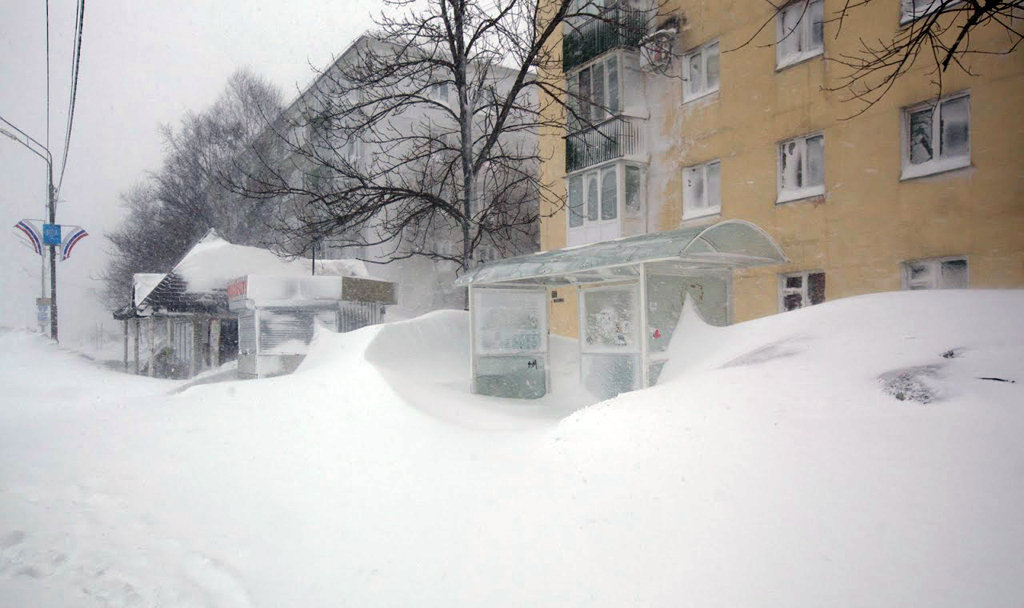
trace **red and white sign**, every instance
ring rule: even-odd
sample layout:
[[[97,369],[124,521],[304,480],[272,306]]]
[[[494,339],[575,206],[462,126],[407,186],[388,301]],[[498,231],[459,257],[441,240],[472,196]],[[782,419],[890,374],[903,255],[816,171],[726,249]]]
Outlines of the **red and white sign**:
[[[228,284],[227,289],[227,295],[229,300],[243,299],[247,293],[247,277],[243,277]]]

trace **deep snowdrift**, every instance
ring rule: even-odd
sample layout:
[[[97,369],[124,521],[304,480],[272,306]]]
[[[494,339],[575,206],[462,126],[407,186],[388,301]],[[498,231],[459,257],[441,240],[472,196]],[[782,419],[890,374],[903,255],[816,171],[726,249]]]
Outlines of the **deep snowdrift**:
[[[343,335],[321,334],[304,366],[290,377],[199,386],[168,396],[178,384],[127,377],[95,368],[24,333],[0,334],[0,512],[0,606],[174,606],[1018,606],[1024,603],[1024,441],[1024,292],[888,293],[851,299],[725,328],[710,328],[687,315],[660,385],[563,415],[581,402],[570,369],[542,404],[489,399],[467,395],[466,315],[447,312]],[[556,341],[554,357],[572,368],[572,341]]]

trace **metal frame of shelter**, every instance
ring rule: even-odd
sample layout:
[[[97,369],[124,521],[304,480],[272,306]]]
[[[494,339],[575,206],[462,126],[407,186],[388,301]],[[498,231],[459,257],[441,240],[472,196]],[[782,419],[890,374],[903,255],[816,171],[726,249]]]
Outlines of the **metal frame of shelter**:
[[[721,323],[729,323],[731,272],[736,268],[782,264],[788,261],[781,249],[764,230],[745,220],[727,220],[711,225],[636,236],[500,260],[484,265],[460,277],[454,284],[469,287],[472,392],[498,396],[541,397],[550,385],[548,330],[548,289],[567,286],[583,290],[579,302],[581,377],[585,352],[585,290],[609,292],[621,286],[620,303],[631,298],[638,318],[619,325],[619,344],[632,343],[634,386],[641,389],[653,385],[649,317],[652,313],[651,291],[648,281],[653,277],[685,277],[691,287],[703,292],[703,281],[717,282]],[[533,387],[496,386],[489,372],[495,368],[510,369],[524,358],[531,369]],[[677,320],[688,285],[681,285],[679,301],[672,304]],[[510,383],[521,382],[524,377],[518,372],[507,378]],[[503,332],[499,326],[505,323],[520,325]],[[664,303],[655,302],[654,315],[665,308]],[[507,357],[496,365],[494,357]],[[596,357],[602,352],[591,350]]]

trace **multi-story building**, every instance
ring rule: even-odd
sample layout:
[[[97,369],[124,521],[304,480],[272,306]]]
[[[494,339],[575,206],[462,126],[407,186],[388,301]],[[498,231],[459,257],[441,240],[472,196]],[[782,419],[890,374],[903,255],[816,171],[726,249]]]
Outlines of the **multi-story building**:
[[[844,0],[797,0],[778,11],[763,0],[671,0],[659,6],[621,2],[592,10],[596,17],[567,25],[560,40],[563,69],[541,75],[565,86],[571,110],[565,129],[541,132],[542,181],[561,187],[565,199],[542,200],[541,250],[550,251],[594,242],[564,255],[624,252],[618,268],[630,259],[623,249],[658,233],[688,240],[705,228],[741,220],[759,228],[785,257],[751,266],[733,264],[713,281],[691,281],[682,287],[712,323],[741,321],[853,295],[898,289],[1023,287],[1024,276],[1024,51],[965,56],[970,73],[955,67],[942,74],[940,90],[931,58],[922,56],[874,105],[863,106],[844,85],[849,69],[837,60],[859,55],[862,41],[891,40],[927,13],[945,4],[936,0],[880,0],[852,8],[841,23],[836,18]],[[586,309],[587,276],[576,275],[559,285],[547,280],[550,332],[579,338],[585,383],[587,346],[602,342],[589,334],[596,321]],[[639,311],[624,324],[640,326],[638,352],[644,368],[618,387],[647,386],[656,378],[653,335],[666,331],[650,323],[650,270],[641,265]],[[1006,27],[991,23],[970,34],[972,49],[1008,48]],[[499,284],[481,274],[464,282],[476,287]],[[707,293],[717,293],[715,305],[698,306]]]

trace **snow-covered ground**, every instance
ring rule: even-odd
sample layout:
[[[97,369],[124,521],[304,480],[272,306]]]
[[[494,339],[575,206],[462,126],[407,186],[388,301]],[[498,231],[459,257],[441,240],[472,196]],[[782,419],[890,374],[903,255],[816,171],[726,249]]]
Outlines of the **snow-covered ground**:
[[[1022,291],[898,292],[853,298],[726,328],[712,328],[687,315],[660,385],[576,410],[586,399],[571,388],[572,373],[556,375],[556,392],[537,403],[490,399],[467,394],[466,314],[446,312],[342,335],[320,335],[307,362],[291,377],[191,386],[118,374],[20,331],[0,335],[0,606],[263,606],[559,606],[808,606],[1020,606],[1024,604],[1024,297]],[[572,342],[555,340],[556,356],[571,368]]]

